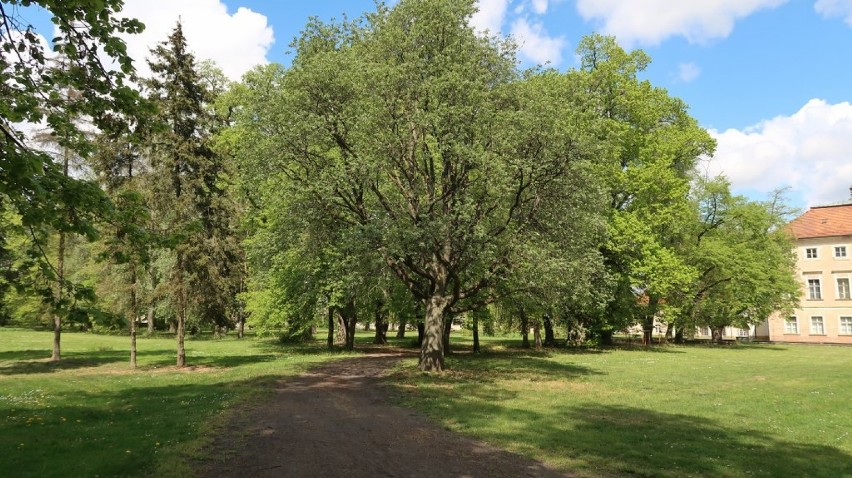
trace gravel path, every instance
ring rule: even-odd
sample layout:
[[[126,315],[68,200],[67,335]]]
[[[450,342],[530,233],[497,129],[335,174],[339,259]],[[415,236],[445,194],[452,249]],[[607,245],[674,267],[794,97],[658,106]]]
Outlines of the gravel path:
[[[387,398],[388,392],[380,380],[387,369],[404,355],[400,352],[371,354],[356,358],[331,362],[299,377],[278,382],[274,395],[268,401],[232,418],[215,440],[208,456],[219,457],[205,462],[201,468],[201,476],[213,478],[238,477],[430,477],[562,477],[566,476],[526,458],[506,452],[439,427],[417,412],[390,404]]]

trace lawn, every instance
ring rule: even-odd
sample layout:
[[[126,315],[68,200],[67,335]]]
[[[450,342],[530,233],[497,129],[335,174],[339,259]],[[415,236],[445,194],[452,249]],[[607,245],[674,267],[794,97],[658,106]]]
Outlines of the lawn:
[[[448,358],[449,372],[439,376],[413,372],[414,361],[402,364],[395,374],[398,402],[421,410],[450,429],[456,430],[582,476],[696,476],[767,477],[790,476],[839,477],[852,475],[852,347],[772,345],[689,346],[576,351],[559,350],[537,353],[515,349],[517,342],[495,341],[485,342],[486,354],[457,353]]]
[[[313,363],[347,355],[326,353],[319,342],[314,346],[281,346],[271,341],[252,339],[191,340],[187,342],[189,368],[179,371],[175,366],[175,344],[173,338],[139,338],[139,369],[129,369],[129,337],[66,333],[62,336],[63,360],[59,363],[49,363],[52,334],[0,327],[0,476],[18,477],[81,476],[186,476],[190,474],[192,459],[200,454],[226,409],[235,408],[261,396],[278,377],[300,373]]]

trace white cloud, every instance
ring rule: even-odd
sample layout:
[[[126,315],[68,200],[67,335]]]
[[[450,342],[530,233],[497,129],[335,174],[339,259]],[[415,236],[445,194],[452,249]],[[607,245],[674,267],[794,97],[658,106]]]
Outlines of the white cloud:
[[[564,36],[556,37],[549,36],[541,23],[530,23],[526,18],[519,18],[514,21],[511,28],[511,34],[519,44],[519,49],[522,56],[538,64],[544,64],[548,63],[552,66],[558,66],[562,61],[562,53],[567,44]]]
[[[786,2],[788,0],[703,0],[699,1],[663,0],[626,1],[621,0],[577,0],[577,10],[586,21],[601,21],[603,33],[617,36],[619,41],[627,45],[639,44],[655,45],[670,37],[681,36],[693,43],[703,43],[715,39],[727,37],[732,31],[735,21],[766,8],[773,8]]]
[[[505,20],[509,0],[478,0],[477,5],[478,11],[472,15],[470,22],[471,26],[476,30],[481,32],[488,31],[493,35],[500,33],[503,24]]]
[[[691,62],[689,63],[683,63],[679,64],[678,69],[678,80],[684,83],[690,82],[696,79],[701,73],[701,69],[695,63]]]
[[[743,130],[730,129],[723,132],[710,131],[718,143],[715,156],[709,163],[708,172],[713,175],[723,173],[730,179],[734,188],[767,192],[781,186],[788,185],[801,194],[809,206],[848,200],[849,188],[852,184],[852,162],[848,156],[852,148],[852,104],[845,102],[831,105],[820,99],[812,99],[797,112],[790,116],[780,116]]]
[[[129,55],[135,59],[134,64],[140,74],[147,75],[149,70],[145,59],[149,56],[151,48],[166,40],[180,18],[189,47],[199,60],[213,59],[228,77],[235,80],[254,66],[267,63],[266,55],[274,40],[273,30],[265,16],[242,7],[229,15],[226,5],[217,0],[126,0],[121,15],[139,19],[147,26],[141,35],[130,35],[126,37]]]
[[[852,27],[852,0],[817,0],[814,7],[817,12],[825,17],[843,17],[846,24]]]
[[[547,12],[548,8],[549,0],[531,0],[531,4],[533,11],[537,14],[542,15]]]

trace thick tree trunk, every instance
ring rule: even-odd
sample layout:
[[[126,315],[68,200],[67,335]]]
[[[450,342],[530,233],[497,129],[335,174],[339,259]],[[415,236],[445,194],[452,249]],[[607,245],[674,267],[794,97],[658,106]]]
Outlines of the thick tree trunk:
[[[387,330],[387,324],[385,320],[385,314],[383,308],[383,303],[377,301],[375,312],[375,329],[374,344],[383,345],[387,344],[387,340],[386,336]]]
[[[673,338],[673,334],[675,327],[675,326],[674,322],[668,322],[664,338],[665,342],[670,342]]]
[[[245,330],[245,314],[241,307],[238,313],[237,328],[237,333],[238,339],[244,338]]]
[[[334,315],[334,307],[328,307],[327,316],[328,329],[327,340],[327,348],[332,349],[334,345],[334,322],[335,324]]]
[[[425,326],[424,322],[420,321],[422,322],[418,322],[417,328],[418,330],[418,347],[422,347],[423,342],[425,333]]]
[[[529,335],[529,320],[524,309],[520,309],[519,313],[520,317],[520,326],[522,337],[522,347],[527,349],[530,348]]]
[[[450,336],[452,329],[453,318],[451,314],[445,314],[444,325],[442,337],[442,342],[445,356],[451,354],[450,341]]]
[[[147,336],[153,336],[155,331],[155,308],[153,303],[148,305],[146,316],[147,324]]]
[[[685,342],[684,337],[684,327],[680,326],[682,327],[677,327],[675,331],[675,337],[674,339],[676,344],[682,344]]]
[[[545,314],[543,318],[545,333],[544,346],[551,347],[555,346],[556,344],[552,318],[550,314]]]
[[[713,328],[713,342],[718,343],[716,344],[721,344],[725,341],[723,340],[724,334],[724,326],[718,326],[720,327]]]
[[[407,320],[403,317],[402,316],[399,320],[399,326],[396,335],[397,338],[404,338],[405,336],[406,329],[407,325]]]
[[[536,321],[533,326],[534,338],[535,348],[537,351],[541,351],[543,346],[542,341],[540,324]]]
[[[338,309],[337,311],[337,320],[336,339],[336,343],[343,345],[346,343],[346,328],[345,321],[342,315]]]
[[[472,326],[473,332],[473,353],[480,353],[479,328],[479,321],[478,314],[474,313],[473,316],[473,328]]]
[[[419,363],[419,369],[423,371],[434,371],[439,372],[444,370],[444,349],[443,344],[444,330],[444,317],[446,308],[448,304],[448,300],[443,295],[435,295],[428,298],[426,302],[426,310],[424,324],[424,330]]]

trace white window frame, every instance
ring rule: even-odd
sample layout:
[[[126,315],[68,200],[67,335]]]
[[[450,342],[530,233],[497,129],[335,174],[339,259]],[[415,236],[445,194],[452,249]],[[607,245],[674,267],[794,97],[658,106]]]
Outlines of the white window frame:
[[[806,278],[807,287],[808,291],[808,300],[822,300],[821,285],[821,278]]]
[[[839,335],[852,335],[852,316],[840,316],[838,321],[839,329]]]
[[[810,317],[810,335],[825,335],[825,321],[824,316],[815,315]],[[816,319],[818,319],[819,328],[818,332],[816,329],[815,324],[817,324]]]
[[[806,247],[805,250],[805,258],[808,259],[817,259],[819,258],[818,249],[817,247]]]
[[[834,249],[834,257],[837,259],[846,259],[848,258],[846,245],[842,246],[834,246],[833,251]]]
[[[848,300],[852,299],[852,280],[847,276],[839,276],[835,278],[836,292],[836,296],[838,300]],[[845,288],[841,287],[841,281],[845,282]]]
[[[797,316],[790,316],[785,319],[784,328],[784,334],[791,335],[799,335]]]

